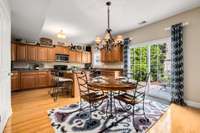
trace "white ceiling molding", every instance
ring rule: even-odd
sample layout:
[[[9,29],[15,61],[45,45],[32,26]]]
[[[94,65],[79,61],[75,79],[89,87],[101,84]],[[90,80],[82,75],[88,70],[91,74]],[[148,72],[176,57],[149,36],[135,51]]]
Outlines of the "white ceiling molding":
[[[67,37],[65,41],[76,43],[91,43],[98,36],[102,36],[106,28],[107,19],[106,12],[106,8],[105,4],[106,0],[88,0],[86,1],[80,0],[18,0],[10,0],[12,13],[12,34],[14,37],[27,39],[30,40],[39,40],[40,36],[52,38],[52,39],[57,40],[56,35],[60,30],[63,30]],[[120,33],[132,30],[144,26],[137,24],[143,21],[147,21],[146,25],[166,18],[188,10],[196,7],[200,6],[200,0],[147,0],[112,0],[111,13],[111,27],[114,34]],[[57,41],[63,41],[62,39]]]

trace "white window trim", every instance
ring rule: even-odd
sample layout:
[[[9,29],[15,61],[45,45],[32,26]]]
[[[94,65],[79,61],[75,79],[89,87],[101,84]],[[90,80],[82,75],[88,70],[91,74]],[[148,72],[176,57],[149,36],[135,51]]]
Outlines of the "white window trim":
[[[132,48],[139,47],[143,47],[149,45],[153,45],[159,43],[171,43],[171,41],[170,37],[165,38],[156,40],[147,41],[139,43],[132,43],[129,45],[129,49]]]
[[[171,44],[171,38],[169,37],[164,38],[155,40],[147,41],[139,43],[132,43],[129,45],[128,54],[128,72],[132,72],[130,70],[130,49],[133,48],[139,47],[150,46],[155,44],[164,43]]]

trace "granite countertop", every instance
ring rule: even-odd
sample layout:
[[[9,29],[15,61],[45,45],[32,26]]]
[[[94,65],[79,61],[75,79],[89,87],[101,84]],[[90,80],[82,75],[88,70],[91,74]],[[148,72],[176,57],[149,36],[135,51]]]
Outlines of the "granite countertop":
[[[103,71],[109,70],[107,71],[122,71],[124,69],[122,68],[92,68],[100,71],[102,70]]]
[[[21,69],[12,69],[11,72],[31,72],[44,71],[50,71],[52,69],[48,68],[45,68],[37,70],[31,69],[23,69],[19,68]]]

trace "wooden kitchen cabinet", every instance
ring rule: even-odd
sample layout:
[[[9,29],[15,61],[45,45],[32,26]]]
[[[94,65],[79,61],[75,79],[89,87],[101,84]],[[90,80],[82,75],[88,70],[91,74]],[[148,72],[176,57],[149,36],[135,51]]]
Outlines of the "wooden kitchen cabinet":
[[[61,46],[56,46],[55,49],[55,53],[58,54],[62,54],[63,52],[63,50]]]
[[[16,57],[17,47],[17,45],[13,43],[11,45],[11,61],[16,61]]]
[[[50,70],[48,73],[48,86],[50,86],[50,87],[54,85],[53,78],[53,76]]]
[[[21,89],[20,88],[20,76],[18,72],[12,72],[11,81],[11,90],[14,91]]]
[[[91,54],[92,56],[91,52],[87,52],[87,63],[92,63],[92,57]]]
[[[111,52],[112,53],[111,56],[112,56],[111,60],[114,62],[118,62],[123,61],[123,50],[121,46],[116,46],[115,48],[114,46]]]
[[[27,60],[30,61],[37,61],[37,46],[35,46],[27,45]]]
[[[48,59],[48,48],[46,47],[38,47],[37,55],[38,61],[47,61]]]
[[[38,75],[37,72],[21,72],[21,83],[20,81],[21,85],[21,89],[30,89],[38,87],[36,86],[37,80]]]
[[[82,63],[86,63],[87,61],[87,56],[86,52],[82,52]]]
[[[43,72],[38,72],[37,83],[36,87],[40,88],[49,86],[49,75],[47,71]]]
[[[82,63],[91,63],[91,52],[82,52]]]
[[[64,54],[69,55],[69,48],[65,47],[64,46],[63,52]]]
[[[56,46],[55,49],[55,53],[58,54],[64,54],[68,55],[69,53],[69,49],[66,47],[60,46]]]
[[[51,72],[49,71],[28,71],[24,72],[13,72],[13,74],[11,78],[11,81],[12,91],[21,90],[25,90],[38,88],[42,88],[52,86],[53,84],[52,80],[53,78],[52,76],[50,77]]]
[[[101,52],[101,62],[111,63],[116,62],[122,62],[123,60],[123,50],[121,46],[115,46],[117,47],[113,47],[111,51],[107,51],[106,49],[101,49],[100,54]]]
[[[112,56],[112,54],[113,56],[112,51],[106,51],[105,58],[107,62],[115,62],[111,59],[113,59]]]
[[[72,63],[76,62],[76,51],[71,51],[70,49],[69,54],[69,62],[73,62]]]
[[[19,44],[18,44],[16,48],[17,50],[17,61],[26,61],[27,59],[27,45]]]
[[[100,53],[101,55],[100,54],[101,62],[106,62],[106,50],[105,49],[101,49]]]
[[[82,52],[78,51],[76,51],[76,56],[75,54],[76,58],[75,62],[78,63],[82,63]]]
[[[48,55],[47,59],[48,57],[48,61],[52,61],[51,62],[55,61],[55,48],[48,48],[48,53],[47,51]]]

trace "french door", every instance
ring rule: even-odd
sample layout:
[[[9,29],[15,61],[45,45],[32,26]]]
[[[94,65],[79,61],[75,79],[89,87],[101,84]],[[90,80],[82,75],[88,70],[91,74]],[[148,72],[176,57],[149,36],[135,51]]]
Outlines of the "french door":
[[[170,84],[171,63],[171,49],[169,39],[166,39],[166,40],[154,42],[147,42],[143,44],[134,45],[133,44],[129,51],[130,53],[129,70],[132,74],[133,72],[133,79],[141,81],[141,82],[144,81],[146,74],[147,73],[151,72],[151,76],[149,80],[150,85],[165,86]],[[138,74],[139,72],[139,76]]]
[[[10,66],[11,62],[10,51],[11,42],[10,40],[11,36],[10,34],[11,30],[10,13],[7,2],[6,0],[0,0],[0,133],[4,131],[3,130],[9,117],[11,114],[11,87],[10,72],[11,74]]]

